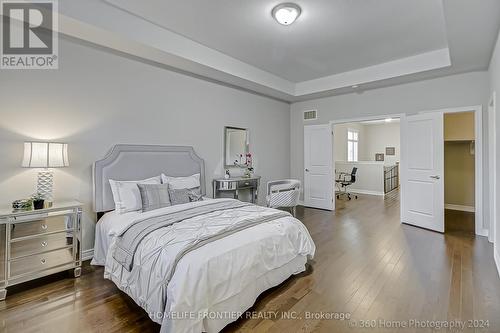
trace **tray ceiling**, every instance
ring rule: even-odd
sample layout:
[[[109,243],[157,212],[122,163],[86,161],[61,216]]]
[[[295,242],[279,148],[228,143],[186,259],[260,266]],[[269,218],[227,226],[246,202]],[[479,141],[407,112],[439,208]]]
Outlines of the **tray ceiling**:
[[[302,7],[302,14],[296,22],[289,26],[279,25],[271,16],[272,8],[280,2],[275,0],[236,1],[232,0],[85,0],[66,0],[59,3],[59,30],[62,34],[111,49],[158,67],[175,70],[191,75],[290,102],[312,98],[339,94],[466,72],[487,69],[497,37],[500,24],[500,0],[334,0],[294,1]]]
[[[305,81],[375,65],[448,47],[447,46],[442,0],[335,0],[295,1],[302,9],[302,14],[296,22],[289,26],[278,25],[271,15],[272,8],[280,2],[265,0],[239,1],[217,0],[141,0],[106,0],[111,4],[199,43],[293,82]]]

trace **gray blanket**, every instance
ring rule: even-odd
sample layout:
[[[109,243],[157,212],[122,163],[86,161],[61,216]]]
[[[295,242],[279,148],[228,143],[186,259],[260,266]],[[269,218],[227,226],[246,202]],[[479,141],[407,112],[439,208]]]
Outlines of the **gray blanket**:
[[[114,259],[128,271],[132,270],[134,255],[141,241],[149,234],[158,229],[168,227],[185,220],[214,212],[239,208],[252,205],[235,200],[227,201],[214,201],[202,206],[189,207],[183,210],[162,215],[138,220],[133,223],[118,235],[115,251],[113,253]],[[276,213],[270,215],[245,219],[242,223],[234,224],[230,224],[225,228],[214,234],[208,233],[202,237],[198,237],[188,242],[182,250],[177,253],[175,263],[185,254],[207,243],[257,224],[283,217],[289,215],[284,212],[276,211]]]

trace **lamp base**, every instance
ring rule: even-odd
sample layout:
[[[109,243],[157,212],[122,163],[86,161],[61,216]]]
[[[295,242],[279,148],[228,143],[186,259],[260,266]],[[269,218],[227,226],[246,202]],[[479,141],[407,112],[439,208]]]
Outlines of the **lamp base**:
[[[38,172],[37,185],[37,194],[41,195],[46,202],[52,202],[53,198],[52,196],[53,182],[53,171],[46,169]]]

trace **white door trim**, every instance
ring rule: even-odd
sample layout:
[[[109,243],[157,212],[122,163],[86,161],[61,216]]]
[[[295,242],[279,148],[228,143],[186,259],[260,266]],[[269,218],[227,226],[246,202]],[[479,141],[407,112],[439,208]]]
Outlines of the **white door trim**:
[[[488,236],[488,229],[484,228],[483,215],[483,184],[484,180],[483,175],[483,143],[482,145],[483,131],[482,112],[483,108],[482,105],[477,105],[473,106],[469,106],[425,111],[418,112],[422,113],[438,112],[445,113],[474,112],[475,132],[475,234],[482,236]]]
[[[394,114],[390,114],[371,116],[367,116],[352,118],[347,118],[328,121],[331,126],[339,124],[355,122],[359,122],[375,120],[390,118],[400,118],[405,115],[407,114],[404,113],[398,113]]]
[[[496,93],[494,90],[488,104],[488,125],[489,167],[489,180],[490,186],[489,193],[490,213],[489,236],[488,234],[489,241],[493,243],[496,237],[496,228],[497,208],[496,173]]]

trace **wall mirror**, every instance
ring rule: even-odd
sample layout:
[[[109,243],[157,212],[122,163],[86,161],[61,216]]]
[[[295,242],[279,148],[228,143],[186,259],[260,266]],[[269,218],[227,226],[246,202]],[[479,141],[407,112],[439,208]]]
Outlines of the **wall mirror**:
[[[224,129],[224,163],[226,168],[231,167],[246,167],[246,156],[249,152],[249,133],[247,129],[234,127],[230,127],[226,126]]]

